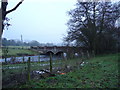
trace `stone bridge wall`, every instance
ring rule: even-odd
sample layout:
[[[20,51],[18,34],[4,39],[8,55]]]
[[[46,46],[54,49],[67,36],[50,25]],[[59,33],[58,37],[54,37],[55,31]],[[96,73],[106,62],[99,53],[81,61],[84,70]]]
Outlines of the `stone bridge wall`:
[[[63,53],[68,53],[66,54],[71,55],[77,53],[81,53],[81,50],[83,52],[86,50],[84,48],[78,47],[62,46],[48,46],[50,47],[46,46],[43,47],[39,46],[35,46],[30,48],[32,49],[45,54],[46,53],[51,52],[55,54],[60,52]]]

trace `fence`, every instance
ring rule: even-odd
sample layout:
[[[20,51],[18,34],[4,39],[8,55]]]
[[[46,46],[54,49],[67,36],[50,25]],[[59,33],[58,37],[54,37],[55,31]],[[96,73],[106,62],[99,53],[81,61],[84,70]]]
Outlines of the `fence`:
[[[2,70],[3,77],[2,75],[3,81],[3,88],[6,87],[6,88],[9,87],[13,87],[18,85],[21,84],[28,82],[30,82],[32,80],[37,80],[45,78],[51,76],[55,76],[57,74],[66,73],[72,71],[77,68],[78,69],[79,69],[85,64],[86,64],[88,63],[84,61],[89,58],[92,55],[87,52],[85,53],[81,53],[81,56],[77,56],[77,54],[75,55],[73,59],[69,59],[67,56],[67,58],[63,56],[61,56],[62,58],[58,60],[54,60],[52,56],[54,55],[50,54],[49,59],[50,60],[44,61],[40,61],[41,56],[40,58],[39,54],[37,58],[35,57],[29,57],[27,58],[23,57],[23,61],[20,63],[15,63],[15,57],[12,64],[9,63],[5,65],[3,65]],[[35,60],[37,61],[32,61]]]

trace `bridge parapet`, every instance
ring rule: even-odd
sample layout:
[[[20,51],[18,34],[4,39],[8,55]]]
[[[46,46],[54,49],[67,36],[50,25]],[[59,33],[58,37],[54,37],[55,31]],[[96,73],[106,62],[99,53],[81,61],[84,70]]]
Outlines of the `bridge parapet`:
[[[37,46],[33,47],[30,48],[33,49],[44,54],[48,52],[51,52],[55,54],[59,52],[64,53],[70,54],[81,53],[81,51],[86,50],[82,47],[76,47],[72,46],[74,47],[64,46],[48,46],[50,47],[46,46],[43,47]]]
[[[39,52],[46,53],[51,51],[52,52],[55,54],[59,52],[63,52],[63,48],[61,47],[54,46],[50,47],[44,46],[46,47],[35,46],[33,47],[31,47],[31,49],[36,50]]]

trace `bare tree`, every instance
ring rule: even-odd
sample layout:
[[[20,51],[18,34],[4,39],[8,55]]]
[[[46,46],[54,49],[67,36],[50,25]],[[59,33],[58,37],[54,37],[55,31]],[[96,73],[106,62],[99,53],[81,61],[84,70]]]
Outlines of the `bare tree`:
[[[7,11],[6,8],[7,10],[8,0],[1,0],[1,4],[0,13],[0,41],[3,33],[4,25],[3,23],[6,18],[6,15],[12,12],[13,11],[14,11],[18,8],[20,4],[23,4],[21,3],[25,0],[21,0],[15,7],[10,10]]]
[[[82,2],[78,1],[75,9],[69,11],[68,13],[70,16],[70,18],[67,24],[68,26],[68,34],[66,38],[64,39],[68,42],[75,42],[76,45],[79,46],[87,48],[90,52],[94,51],[97,54],[109,52],[113,52],[116,48],[117,41],[116,38],[116,33],[117,33],[115,29],[115,24],[116,20],[120,17],[120,12],[119,8],[120,4],[119,3],[105,2]]]

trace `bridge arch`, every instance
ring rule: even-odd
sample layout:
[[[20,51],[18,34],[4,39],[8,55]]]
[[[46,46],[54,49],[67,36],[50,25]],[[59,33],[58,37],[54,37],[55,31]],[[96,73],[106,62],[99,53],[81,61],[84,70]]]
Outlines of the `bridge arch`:
[[[56,52],[56,55],[60,55],[64,53],[63,51],[60,51]]]
[[[46,54],[46,55],[50,55],[50,52],[53,56],[54,52],[50,51],[47,51]]]

